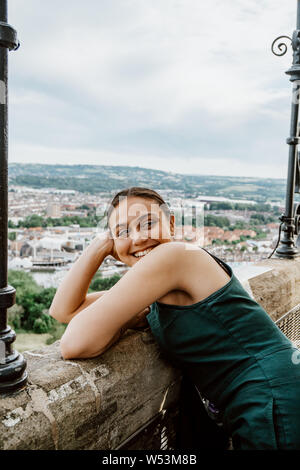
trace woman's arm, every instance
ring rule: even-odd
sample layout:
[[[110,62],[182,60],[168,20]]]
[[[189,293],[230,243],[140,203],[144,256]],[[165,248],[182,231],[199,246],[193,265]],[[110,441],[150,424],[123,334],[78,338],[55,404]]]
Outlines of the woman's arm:
[[[111,253],[113,243],[108,234],[103,237],[95,237],[90,244],[83,252],[62,281],[56,292],[49,310],[50,315],[60,322],[67,323],[81,310],[80,308],[86,300],[87,302],[84,308],[97,299],[95,298],[101,297],[103,293],[97,293],[87,296],[87,292],[92,279],[105,257]]]
[[[126,329],[130,328],[135,329],[145,328],[145,327],[149,326],[147,321],[146,316],[150,311],[150,307],[148,307],[140,312],[128,322],[126,324]],[[70,317],[70,320],[81,311],[83,310],[93,303],[105,294],[109,292],[109,289],[104,291],[100,291],[91,293],[87,295],[85,301],[81,304],[79,308],[74,311]]]
[[[121,329],[127,326],[137,314],[162,296],[173,290],[182,288],[180,268],[183,261],[184,245],[180,243],[166,243],[155,248],[147,255],[136,263],[109,292],[97,300],[91,305],[77,314],[70,322],[61,339],[60,347],[62,355],[65,359],[72,358],[84,358],[97,356],[103,352],[114,342],[119,338]]]

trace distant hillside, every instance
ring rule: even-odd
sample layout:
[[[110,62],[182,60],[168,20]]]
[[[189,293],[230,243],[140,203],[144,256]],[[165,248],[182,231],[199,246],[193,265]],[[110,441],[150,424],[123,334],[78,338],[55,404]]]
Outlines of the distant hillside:
[[[61,165],[27,164],[9,163],[9,183],[37,188],[73,189],[81,192],[98,193],[111,193],[129,186],[146,186],[158,190],[173,190],[175,195],[183,194],[187,197],[195,197],[199,195],[220,196],[241,199],[251,199],[259,202],[284,200],[286,183],[284,179],[233,177],[190,175],[184,175],[137,167],[93,165]]]

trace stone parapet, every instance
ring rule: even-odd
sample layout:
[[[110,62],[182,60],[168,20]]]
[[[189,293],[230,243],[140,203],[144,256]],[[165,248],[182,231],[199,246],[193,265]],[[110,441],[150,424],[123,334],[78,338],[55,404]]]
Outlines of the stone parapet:
[[[262,305],[274,321],[278,320],[279,318],[300,303],[300,258],[297,260],[287,260],[272,258],[255,264],[258,266],[264,267],[269,270],[248,280],[255,300]]]
[[[128,330],[120,340],[102,355],[94,359],[64,360],[60,357],[59,342],[39,350],[24,352],[28,365],[29,383],[25,389],[13,395],[0,397],[0,449],[115,449],[128,439],[141,427],[159,413],[176,405],[180,387],[181,375],[180,370],[171,366],[162,355],[149,329],[141,331]],[[274,321],[300,303],[300,261],[272,259],[257,264],[264,272],[244,280],[243,284],[252,295],[266,310]]]
[[[124,441],[140,427],[161,410],[167,408],[176,402],[181,378],[180,371],[169,366],[162,357],[150,331],[136,332],[129,329],[121,340],[98,358],[77,360],[63,360],[60,355],[59,342],[39,350],[23,353],[28,363],[29,384],[26,389],[12,396],[2,397],[0,401],[0,449],[114,449]]]

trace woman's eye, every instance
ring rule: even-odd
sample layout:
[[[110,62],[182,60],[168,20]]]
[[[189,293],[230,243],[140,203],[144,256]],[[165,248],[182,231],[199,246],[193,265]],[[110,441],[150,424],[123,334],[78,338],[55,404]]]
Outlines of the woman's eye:
[[[148,230],[155,225],[157,221],[152,219],[151,219],[141,223],[140,228],[142,230]],[[129,237],[129,235],[130,229],[126,228],[122,229],[117,234],[118,239],[119,238],[125,238]]]
[[[129,233],[128,229],[124,229],[122,230],[118,233],[118,237],[127,237]]]
[[[157,222],[154,220],[149,220],[143,224],[142,227],[144,229],[150,228]]]

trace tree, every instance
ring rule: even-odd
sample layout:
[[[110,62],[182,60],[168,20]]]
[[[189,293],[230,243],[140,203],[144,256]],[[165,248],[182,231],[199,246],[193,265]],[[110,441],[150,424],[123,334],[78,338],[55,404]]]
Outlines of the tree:
[[[56,320],[49,316],[48,311],[54,297],[56,289],[52,287],[50,288],[43,288],[36,283],[30,274],[23,271],[9,270],[8,273],[8,283],[16,288],[16,304],[19,308],[15,307],[9,314],[12,324],[16,328],[20,328],[38,333],[44,333],[50,330],[53,325],[55,324]]]
[[[255,214],[251,214],[250,219],[254,224],[264,224],[266,223],[266,219],[264,215],[259,213]]]
[[[36,292],[40,289],[38,285],[30,274],[20,270],[8,270],[8,284],[13,286],[16,290],[16,303],[22,306],[22,300],[24,295],[25,295],[29,292]]]
[[[207,226],[217,226],[222,228],[224,227],[228,227],[230,226],[230,222],[228,218],[226,217],[221,216],[217,216],[210,214],[205,214],[204,217],[204,225]]]
[[[234,225],[229,228],[233,230],[236,229],[245,229],[247,228],[247,224],[243,221],[240,221],[240,220],[236,222],[235,225]]]
[[[35,227],[39,227],[43,226],[44,219],[43,218],[43,217],[36,214],[32,214],[32,215],[26,217],[23,221],[19,221],[18,226],[19,227],[24,227],[28,228]]]
[[[8,228],[16,228],[17,227],[9,218],[8,223]]]
[[[212,242],[213,245],[222,245],[223,244],[222,240],[218,239],[213,239]]]
[[[211,202],[210,205],[210,210],[232,210],[233,208],[233,204],[230,202]]]
[[[11,232],[7,234],[9,235],[8,236],[9,240],[14,241],[16,240],[16,232]]]
[[[118,275],[114,275],[108,278],[97,277],[91,282],[90,286],[90,290],[93,291],[98,291],[107,290],[114,286],[121,278],[122,277]]]

